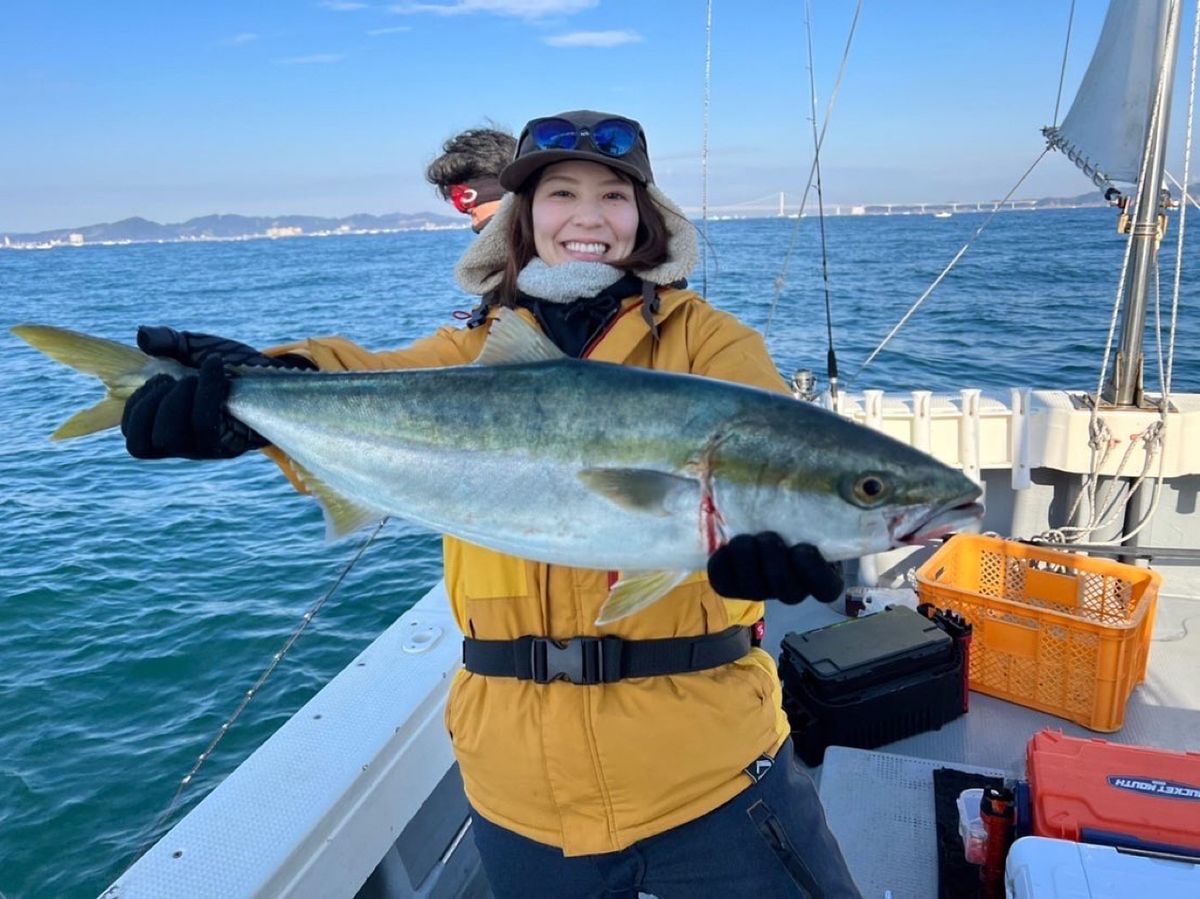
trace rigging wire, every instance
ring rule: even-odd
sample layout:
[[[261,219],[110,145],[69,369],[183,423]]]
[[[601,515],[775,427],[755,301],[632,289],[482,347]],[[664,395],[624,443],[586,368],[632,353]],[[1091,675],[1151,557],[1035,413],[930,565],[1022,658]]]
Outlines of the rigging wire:
[[[1098,413],[1099,401],[1107,373],[1119,311],[1124,302],[1125,280],[1131,255],[1136,228],[1130,227],[1119,281],[1102,365],[1095,395],[1097,401],[1093,403],[1092,418]],[[1165,83],[1165,67],[1160,67],[1158,75],[1147,135],[1147,142],[1153,139],[1162,110],[1163,102],[1167,87]],[[1147,190],[1160,191],[1159,185],[1146,185],[1150,161],[1150,153],[1144,152],[1139,174],[1137,191],[1132,203],[1132,209],[1139,209],[1142,193]],[[1168,29],[1175,27],[1175,17],[1171,15],[1168,19]],[[1170,43],[1169,33],[1166,44]]]
[[[915,302],[861,365],[850,380],[855,381],[894,337],[921,305],[945,278],[974,242],[988,226],[996,214],[1011,197],[1051,148],[1047,146],[1018,180],[977,229],[925,291]],[[1058,117],[1065,80],[1065,73],[1072,30],[1075,6],[1075,0],[1072,0],[1068,20],[1054,114],[1054,122],[1057,127]]]
[[[1184,234],[1187,218],[1187,199],[1181,199],[1177,240],[1169,343],[1165,379],[1162,386],[1164,404],[1169,396],[1172,382],[1174,357],[1184,252]],[[1193,131],[1196,100],[1196,89],[1198,66],[1200,59],[1200,0],[1196,1],[1193,18],[1194,22],[1187,120],[1185,136],[1183,182],[1180,188],[1182,198],[1189,198],[1187,186],[1189,182],[1193,143]]]
[[[1069,12],[1067,30],[1060,72],[1060,77],[1052,122],[1052,127],[1057,128],[1059,123],[1058,119],[1065,78],[1065,74],[1073,25],[1073,21],[1075,9],[1075,0],[1072,0]]]
[[[1186,202],[1195,207],[1200,208],[1200,203],[1195,196],[1188,192],[1176,177],[1168,171],[1164,170],[1165,176],[1174,186],[1180,190],[1181,196],[1181,202]]]
[[[713,0],[708,0],[706,15],[706,40],[703,109],[702,148],[702,198],[701,203],[703,246],[702,281],[702,295],[707,296],[708,254],[709,241],[708,232],[708,169],[710,122],[711,79],[712,25],[712,16]]]
[[[1122,532],[1112,539],[1112,543],[1123,544],[1141,532],[1153,518],[1161,499],[1164,479],[1165,457],[1163,446],[1170,403],[1170,392],[1182,269],[1182,257],[1187,205],[1186,199],[1182,202],[1177,240],[1170,333],[1165,371],[1163,366],[1161,337],[1160,288],[1161,273],[1155,256],[1155,321],[1161,394],[1158,420],[1140,432],[1129,437],[1130,446],[1116,473],[1112,476],[1098,515],[1095,499],[1103,460],[1096,464],[1094,444],[1091,464],[1080,494],[1067,518],[1072,521],[1085,493],[1089,499],[1089,519],[1083,526],[1067,526],[1046,532],[1046,539],[1075,543],[1111,523],[1115,516],[1110,514],[1123,497],[1126,506],[1134,498],[1146,477],[1154,457],[1158,455],[1158,469],[1148,509],[1131,529]],[[1101,391],[1106,374],[1118,312],[1122,304],[1126,272],[1132,250],[1133,232],[1131,227],[1121,273],[1102,367],[1089,422],[1089,431],[1094,432],[1098,423],[1107,431],[1098,415]],[[1184,184],[1190,171],[1198,59],[1200,55],[1200,0],[1198,0],[1193,36],[1187,125],[1186,130]],[[1110,503],[1107,498],[1116,491],[1127,457],[1139,439],[1143,441],[1146,456],[1141,474]],[[1148,134],[1154,134],[1168,87],[1165,82],[1164,71],[1160,69]],[[1143,155],[1134,207],[1139,205],[1141,191],[1148,189],[1159,191],[1160,185],[1146,186],[1149,153]],[[1176,17],[1170,16],[1169,27],[1175,27]]]
[[[774,293],[763,332],[764,338],[768,336],[786,281],[791,259],[797,243],[802,220],[801,215],[806,204],[808,195],[815,178],[817,158],[815,155],[798,209],[798,213],[779,272],[774,281]],[[863,5],[863,0],[858,0],[848,33],[838,71],[826,110],[817,144],[818,150],[822,146],[846,69],[851,48]]]
[[[887,345],[923,303],[928,298],[986,228],[1049,151],[1048,147],[1043,150],[1002,199],[998,201],[991,212],[929,286],[904,314],[893,328],[860,366],[849,381],[855,381]]]
[[[1162,452],[1162,443],[1165,437],[1167,414],[1170,409],[1170,398],[1183,265],[1183,253],[1187,214],[1187,199],[1181,199],[1179,225],[1177,231],[1172,307],[1165,372],[1163,370],[1161,342],[1161,321],[1158,315],[1157,280],[1156,285],[1156,335],[1158,340],[1161,396],[1160,400],[1158,430],[1159,468],[1149,508],[1136,525],[1127,533],[1119,535],[1115,542],[1123,543],[1135,537],[1151,521],[1157,510],[1162,494],[1161,490],[1164,480],[1165,452]],[[1184,165],[1184,184],[1188,183],[1191,159],[1198,65],[1200,58],[1200,0],[1195,4],[1192,52],[1189,85],[1187,124],[1185,130]],[[1131,498],[1140,484],[1140,479],[1129,491]],[[1181,198],[1187,198],[1187,190],[1181,187]]]
[[[254,697],[281,663],[283,659],[327,601],[333,596],[379,534],[388,520],[385,516],[378,524],[375,529],[363,542],[335,579],[329,588],[303,615],[301,619],[254,684],[244,695],[233,713],[223,724],[187,774],[181,780],[172,799],[144,832],[146,838],[133,860],[140,858],[150,847],[156,835],[179,806],[181,798],[199,771]]]
[[[821,251],[821,263],[827,330],[827,373],[831,400],[836,410],[837,404],[838,374],[832,327],[832,309],[822,184],[820,166],[820,139],[817,126],[817,99],[815,81],[815,64],[812,45],[811,0],[805,0],[807,44],[810,81],[810,108],[814,154],[813,167],[815,171]]]

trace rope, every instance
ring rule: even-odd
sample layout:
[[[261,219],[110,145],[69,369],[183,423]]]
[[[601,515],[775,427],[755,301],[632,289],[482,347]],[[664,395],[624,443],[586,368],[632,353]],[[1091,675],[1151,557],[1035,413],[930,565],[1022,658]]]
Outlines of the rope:
[[[279,651],[274,654],[270,663],[254,684],[244,695],[232,715],[225,721],[191,769],[181,780],[173,797],[165,808],[145,831],[146,838],[134,859],[140,858],[149,848],[160,829],[170,818],[178,806],[185,791],[193,781],[196,775],[257,693],[280,664],[283,659],[324,605],[340,587],[350,572],[379,534],[388,519],[384,518],[343,568],[331,586],[304,614]]]
[[[1048,147],[1044,149],[982,223],[930,285],[905,313],[900,320],[862,364],[850,380],[856,380],[886,346],[921,305],[932,293],[987,227],[1002,207],[1013,195],[1042,159],[1049,151]]]
[[[802,213],[815,177],[820,147],[822,146],[844,75],[857,25],[862,10],[863,0],[858,0],[848,34],[838,72],[826,110],[817,145],[817,151],[812,162],[807,182],[801,198],[798,212]],[[768,337],[785,284],[790,263],[797,243],[802,218],[798,215],[787,246],[780,270],[774,281],[774,292],[763,333],[764,338]]]

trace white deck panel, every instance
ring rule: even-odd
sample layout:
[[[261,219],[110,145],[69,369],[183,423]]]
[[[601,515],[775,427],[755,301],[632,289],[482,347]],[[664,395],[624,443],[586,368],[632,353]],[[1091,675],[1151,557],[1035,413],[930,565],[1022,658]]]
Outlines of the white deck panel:
[[[104,893],[105,899],[210,899],[214,897],[342,897],[354,895],[454,760],[441,718],[450,678],[461,662],[461,638],[440,585],[388,629],[287,722]]]

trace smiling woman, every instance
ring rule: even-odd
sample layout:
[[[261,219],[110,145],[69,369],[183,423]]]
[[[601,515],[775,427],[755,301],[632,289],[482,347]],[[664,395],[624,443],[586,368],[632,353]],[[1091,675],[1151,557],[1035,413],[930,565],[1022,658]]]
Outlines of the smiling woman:
[[[437,390],[437,408],[466,395],[455,452],[429,465],[447,467],[455,490],[437,489],[432,473],[413,479],[439,508],[457,503],[472,522],[503,512],[495,524],[444,539],[444,577],[453,614],[464,635],[463,663],[449,690],[445,719],[475,823],[475,840],[494,896],[705,897],[748,895],[851,897],[858,896],[810,781],[794,764],[774,661],[755,641],[767,597],[795,603],[810,595],[829,602],[841,593],[841,579],[813,544],[828,543],[829,526],[783,538],[766,518],[739,518],[736,492],[721,486],[734,468],[727,446],[753,418],[724,413],[664,464],[631,450],[556,485],[550,496],[531,504],[521,475],[550,483],[539,451],[562,448],[561,436],[591,425],[590,446],[624,446],[622,435],[643,433],[646,420],[673,428],[675,417],[695,419],[680,401],[658,410],[621,380],[592,397],[563,371],[635,375],[631,368],[697,375],[787,394],[760,334],[685,288],[697,260],[695,228],[654,183],[644,133],[633,119],[585,110],[530,121],[499,181],[511,192],[456,267],[459,283],[482,300],[463,329],[446,328],[400,351],[370,352],[341,338],[310,340],[279,349],[327,371],[445,367],[524,360],[525,364],[480,368],[492,390]],[[581,543],[596,545],[622,507],[665,509],[664,484],[691,498],[679,530],[688,562],[632,564],[614,553],[585,568],[573,557],[517,557],[521,545],[501,539],[521,527],[521,506],[532,509],[528,528],[567,533],[582,527]],[[230,377],[220,360],[205,360],[198,376],[185,376],[146,420],[174,446],[225,448],[237,423],[229,413]],[[516,319],[540,327],[553,347],[532,330],[540,358],[501,351]],[[595,521],[573,514],[567,498],[589,489],[615,506]],[[474,450],[497,443],[507,449],[501,465],[482,473]],[[660,546],[638,529],[617,527],[619,546]],[[520,388],[520,374],[532,368],[557,388]],[[495,436],[497,420],[506,420],[531,446]],[[627,367],[568,365],[558,353]],[[293,473],[280,437],[265,448]],[[133,419],[124,430],[131,452],[140,450]],[[792,401],[743,392],[793,412]],[[253,431],[237,448],[270,444]],[[683,379],[693,392],[713,381]],[[821,432],[843,450],[831,427]],[[301,468],[314,468],[293,448]]]

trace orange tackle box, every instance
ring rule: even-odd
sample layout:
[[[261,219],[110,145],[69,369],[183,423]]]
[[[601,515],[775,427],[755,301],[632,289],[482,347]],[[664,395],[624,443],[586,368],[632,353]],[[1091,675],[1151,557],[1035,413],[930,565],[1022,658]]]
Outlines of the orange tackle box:
[[[1103,740],[1071,738],[1050,729],[1037,733],[1027,745],[1027,770],[1033,833],[1038,836],[1200,857],[1200,753],[1184,753],[1108,742]]]

